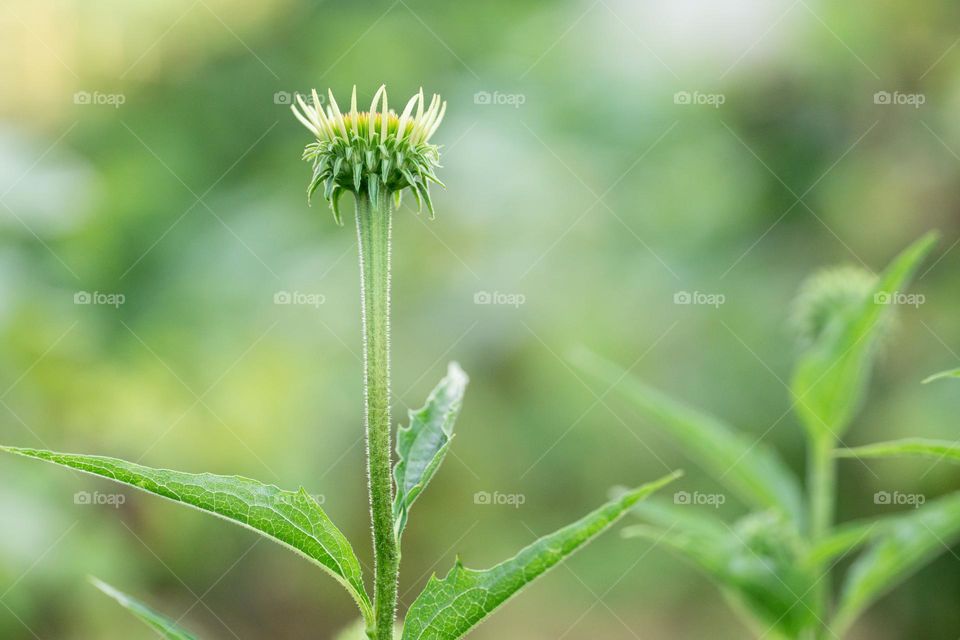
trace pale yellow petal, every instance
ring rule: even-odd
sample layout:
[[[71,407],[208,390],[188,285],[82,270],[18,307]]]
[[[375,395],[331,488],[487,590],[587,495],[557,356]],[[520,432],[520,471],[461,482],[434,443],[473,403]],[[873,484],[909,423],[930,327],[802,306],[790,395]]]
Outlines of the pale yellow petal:
[[[328,89],[328,94],[330,102],[330,107],[333,118],[332,118],[337,127],[344,138],[348,137],[343,118],[336,101],[331,90]]]
[[[354,135],[358,135],[358,122],[357,99],[357,89],[355,84],[353,87],[351,101],[351,108],[350,115],[352,127]]]
[[[407,124],[414,106],[418,100],[419,96],[415,94],[408,102],[403,111],[401,117],[400,115],[398,130],[398,139],[403,139]]]
[[[440,109],[435,119],[427,133],[424,140],[429,140],[439,127],[443,119],[447,105],[446,101],[443,101],[441,105]]]
[[[318,138],[323,137],[320,132],[312,122],[308,118],[301,114],[296,105],[292,104],[290,106],[293,113],[300,122],[312,133]]]
[[[385,85],[381,85],[375,94],[369,111],[369,123],[368,127],[369,137],[372,140],[375,134],[375,124],[376,108],[381,95],[386,91]]]

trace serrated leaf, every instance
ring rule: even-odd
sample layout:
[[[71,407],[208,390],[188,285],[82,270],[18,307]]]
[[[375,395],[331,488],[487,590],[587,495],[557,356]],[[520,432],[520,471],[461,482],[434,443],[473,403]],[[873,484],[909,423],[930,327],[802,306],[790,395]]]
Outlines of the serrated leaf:
[[[689,457],[695,460],[709,473],[748,503],[763,509],[778,509],[799,525],[803,520],[803,503],[798,483],[795,477],[774,452],[752,438],[740,433],[719,419],[691,408],[644,384],[618,366],[589,352],[582,351],[575,356],[577,364],[584,370],[610,385],[614,385],[643,412],[654,419],[666,433],[674,438]]]
[[[91,583],[101,591],[125,608],[149,627],[154,630],[159,637],[168,640],[198,640],[198,638],[180,627],[170,619],[156,612],[137,600],[115,589],[109,585],[95,578],[90,578]]]
[[[298,491],[288,491],[239,476],[223,476],[206,473],[196,474],[152,468],[109,457],[58,453],[50,451],[0,446],[1,451],[38,459],[106,478],[213,514],[257,532],[299,553],[326,571],[345,587],[357,603],[365,618],[371,618],[371,605],[364,588],[361,568],[350,544],[314,499],[302,488]]]
[[[447,374],[431,393],[425,405],[421,409],[409,411],[409,426],[398,429],[396,450],[399,458],[393,470],[397,493],[394,504],[396,535],[399,539],[405,527],[411,506],[433,477],[446,454],[453,436],[453,427],[460,410],[468,378],[456,362],[449,364]]]
[[[409,609],[405,619],[403,640],[454,640],[462,636],[535,579],[543,574],[616,522],[628,509],[655,491],[676,479],[681,473],[677,472],[628,492],[574,523],[540,539],[525,548],[512,558],[490,569],[476,570],[465,568],[458,559],[454,567],[442,581],[432,576],[424,590]]]
[[[833,626],[834,633],[841,636],[868,606],[938,555],[948,550],[960,537],[960,493],[955,493],[922,506],[912,513],[900,516],[850,568],[843,588],[837,613]]]
[[[742,519],[733,529],[716,519],[692,512],[689,507],[671,509],[659,504],[649,511],[644,504],[639,515],[652,518],[656,526],[640,525],[624,528],[623,537],[640,537],[668,547],[697,566],[713,580],[738,611],[748,615],[748,619],[768,637],[775,633],[778,638],[795,639],[817,626],[812,594],[816,578],[803,562],[802,544],[796,532],[780,512],[757,513]]]
[[[942,379],[951,378],[960,378],[960,368],[956,369],[939,372],[930,376],[923,380],[923,384],[927,384],[934,381]]]
[[[914,243],[895,258],[861,302],[845,314],[833,319],[813,345],[802,354],[795,369],[791,390],[798,413],[812,437],[835,439],[843,434],[861,406],[872,364],[878,328],[884,317],[892,312],[894,305],[889,304],[893,296],[901,293],[913,274],[936,241],[936,234],[930,233]]]
[[[902,457],[906,456],[932,458],[939,460],[946,459],[956,463],[960,463],[960,442],[953,441],[919,438],[906,438],[897,440],[849,448],[842,448],[835,451],[836,457],[851,458],[875,458]]]

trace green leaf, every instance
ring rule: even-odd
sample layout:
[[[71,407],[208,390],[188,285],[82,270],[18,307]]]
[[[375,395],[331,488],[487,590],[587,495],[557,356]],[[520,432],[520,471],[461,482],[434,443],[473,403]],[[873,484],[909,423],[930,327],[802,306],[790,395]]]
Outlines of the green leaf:
[[[808,565],[803,563],[803,545],[796,531],[780,511],[753,514],[741,520],[732,528],[715,519],[696,513],[689,507],[664,508],[661,504],[650,512],[644,504],[638,511],[642,517],[652,516],[656,525],[640,525],[624,528],[623,537],[633,538],[640,537],[668,547],[697,566],[712,579],[740,613],[766,636],[795,639],[817,626],[813,591],[816,580]]]
[[[442,581],[434,575],[408,611],[405,621],[403,640],[454,640],[462,636],[535,579],[543,574],[616,522],[628,509],[655,491],[679,477],[679,471],[628,492],[574,523],[540,539],[525,548],[512,558],[490,569],[478,571],[466,568],[457,560],[454,567]]]
[[[397,447],[398,459],[394,471],[397,494],[395,498],[394,511],[396,534],[398,541],[405,527],[411,506],[433,477],[446,454],[453,436],[453,427],[460,410],[468,378],[456,362],[448,365],[448,373],[431,393],[425,405],[418,410],[409,412],[410,425],[397,430]]]
[[[113,599],[152,629],[162,638],[166,640],[198,640],[196,636],[184,630],[167,617],[157,613],[139,601],[115,589],[109,585],[95,578],[90,578],[91,583],[105,594]]]
[[[298,491],[287,491],[243,477],[185,473],[163,469],[155,469],[109,457],[58,453],[42,450],[8,447],[0,447],[1,451],[42,460],[113,480],[213,514],[257,532],[297,552],[329,573],[350,592],[366,619],[371,617],[371,605],[364,588],[360,565],[349,543],[314,499],[302,488]]]
[[[936,234],[930,233],[914,243],[899,255],[881,275],[876,284],[861,301],[846,312],[832,319],[814,343],[801,356],[796,367],[791,387],[796,408],[811,437],[835,439],[843,434],[861,406],[869,376],[878,335],[877,329],[892,311],[894,305],[886,304],[893,296],[902,292],[913,274],[936,241]]]
[[[878,518],[871,518],[852,521],[839,525],[825,538],[815,544],[808,554],[808,561],[814,566],[822,566],[863,547],[875,541],[888,534],[900,521],[913,517],[913,512],[889,514]]]
[[[960,368],[956,369],[950,370],[940,372],[932,375],[923,380],[923,384],[927,384],[934,381],[942,379],[951,378],[960,378]]]
[[[884,518],[855,521],[839,525],[828,536],[817,542],[809,552],[807,558],[811,566],[826,566],[835,560],[852,552],[873,541],[885,533],[898,516],[889,516]]]
[[[837,613],[833,626],[834,633],[841,636],[868,606],[934,558],[945,551],[960,538],[960,491],[925,505],[910,514],[898,517],[870,549],[851,566],[843,588]]]
[[[717,516],[712,515],[705,509],[654,498],[643,502],[633,507],[632,512],[646,522],[656,525],[660,528],[677,529],[685,532],[702,534],[708,537],[720,537],[730,532],[727,524]],[[633,537],[628,533],[632,527],[625,527],[622,533],[623,537]]]
[[[941,459],[947,459],[953,462],[960,463],[960,442],[953,441],[917,438],[906,438],[897,440],[850,448],[843,448],[835,450],[835,456],[845,458],[880,458],[909,456]]]
[[[740,433],[725,423],[707,414],[698,411],[644,384],[615,364],[588,352],[580,352],[574,357],[581,368],[610,385],[614,385],[642,411],[657,421],[668,434],[675,438],[685,452],[718,480],[748,503],[763,509],[778,509],[799,524],[803,519],[803,502],[796,478],[775,453],[753,438]]]

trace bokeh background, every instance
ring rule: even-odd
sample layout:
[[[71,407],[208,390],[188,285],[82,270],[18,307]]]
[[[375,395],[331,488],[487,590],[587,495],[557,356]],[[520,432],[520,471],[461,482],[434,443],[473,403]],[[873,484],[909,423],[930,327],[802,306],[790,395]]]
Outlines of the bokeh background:
[[[240,474],[321,495],[330,514],[370,564],[361,421],[360,339],[355,232],[337,227],[323,204],[304,201],[309,168],[298,157],[309,136],[288,111],[290,96],[317,86],[347,97],[354,82],[365,99],[385,82],[396,105],[422,85],[451,103],[436,140],[446,147],[435,222],[416,216],[407,203],[395,220],[394,378],[397,420],[420,403],[454,358],[473,378],[452,454],[414,513],[405,541],[401,599],[407,607],[433,570],[445,574],[458,552],[469,566],[487,567],[600,503],[613,485],[641,483],[677,466],[689,469],[681,489],[719,490],[624,401],[569,366],[568,353],[582,345],[620,362],[649,382],[723,417],[778,449],[798,473],[804,465],[803,439],[785,388],[795,356],[788,304],[805,275],[826,264],[849,263],[877,270],[919,234],[937,227],[943,240],[914,285],[924,304],[904,307],[872,383],[871,401],[846,439],[851,445],[904,435],[957,438],[960,395],[949,383],[922,387],[923,376],[960,363],[958,268],[960,228],[960,7],[952,2],[609,0],[452,2],[407,0],[385,2],[6,0],[0,12],[0,428],[3,443],[112,455],[182,470]],[[85,584],[92,573],[164,610],[210,638],[326,638],[354,619],[352,604],[338,585],[305,562],[246,531],[169,503],[38,463],[4,457],[0,472],[0,638],[147,638],[151,633]],[[474,638],[744,638],[750,635],[706,579],[664,550],[610,533],[504,608],[475,632]],[[960,634],[960,549],[954,548],[873,607],[854,637],[954,639]],[[875,491],[899,489],[932,497],[957,488],[960,474],[947,463],[841,464],[840,519],[888,512],[872,500]],[[681,292],[723,295],[718,306],[674,304]],[[477,491],[523,497],[521,506],[476,504]],[[120,500],[123,504],[77,505],[78,491]],[[732,499],[721,510],[732,519],[744,510]],[[300,304],[275,303],[284,291]]]

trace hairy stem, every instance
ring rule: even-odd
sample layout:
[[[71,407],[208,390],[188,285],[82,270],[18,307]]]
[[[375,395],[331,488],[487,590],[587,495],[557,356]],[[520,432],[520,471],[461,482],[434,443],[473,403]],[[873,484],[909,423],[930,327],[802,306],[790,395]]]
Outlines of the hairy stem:
[[[369,489],[375,560],[375,628],[367,632],[374,640],[392,640],[397,597],[397,584],[399,569],[399,551],[394,533],[393,490],[391,470],[390,365],[389,324],[390,308],[390,257],[392,208],[389,194],[384,189],[375,202],[364,193],[357,196],[357,226],[360,255],[364,344],[364,387]]]
[[[829,536],[833,524],[834,512],[834,497],[836,489],[836,464],[833,456],[834,442],[831,437],[820,436],[811,441],[808,463],[808,475],[810,498],[810,530],[813,541],[818,542]],[[825,622],[828,618],[830,605],[830,583],[829,576],[824,576],[815,586],[815,598],[818,619]],[[822,627],[816,634],[817,638],[825,637],[829,630]],[[816,566],[817,578],[823,571],[830,571],[828,566]]]

